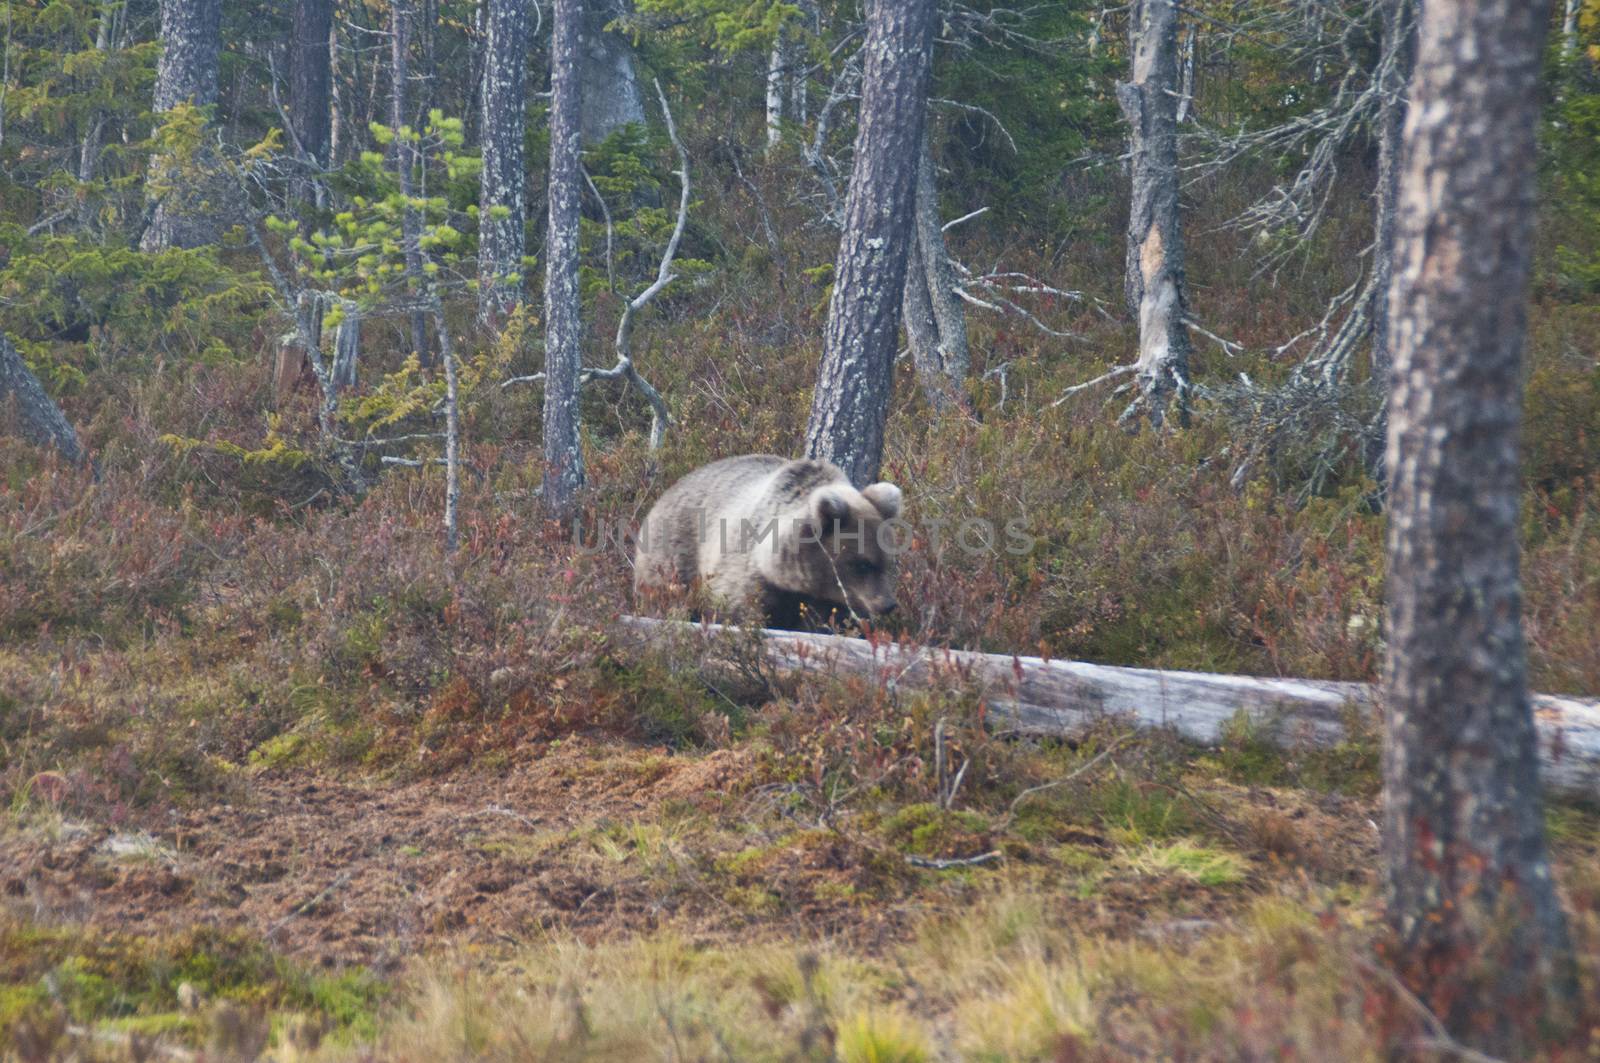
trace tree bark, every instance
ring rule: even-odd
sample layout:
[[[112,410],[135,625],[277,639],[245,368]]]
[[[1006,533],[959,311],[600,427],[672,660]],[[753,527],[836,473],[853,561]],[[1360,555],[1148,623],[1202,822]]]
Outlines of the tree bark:
[[[335,331],[334,356],[330,372],[332,386],[335,392],[352,390],[358,385],[358,375],[362,318],[359,311],[359,304],[348,302],[343,306],[344,313]]]
[[[930,72],[934,6],[932,0],[875,0],[869,11],[858,133],[822,359],[806,434],[806,455],[833,461],[860,487],[876,479],[882,458],[915,201],[919,147],[922,140]]]
[[[944,240],[929,138],[925,129],[918,157],[914,217],[915,232],[909,249],[902,314],[917,376],[930,405],[939,411],[962,403],[971,360],[963,305],[955,293],[956,279]]]
[[[583,9],[580,72],[584,102],[580,117],[582,144],[591,146],[601,142],[618,129],[628,124],[643,124],[646,119],[631,43],[622,34],[605,28],[609,24],[630,14],[626,0],[591,0]]]
[[[1377,286],[1372,325],[1373,330],[1371,371],[1373,378],[1387,386],[1391,363],[1388,301],[1393,275],[1402,142],[1407,110],[1407,96],[1415,62],[1416,0],[1383,0],[1383,53],[1378,87],[1382,98],[1378,124],[1379,151],[1375,201],[1374,257]]]
[[[330,45],[333,21],[333,0],[294,0],[289,68],[289,111],[299,145],[318,168],[330,165],[331,107],[332,67]]]
[[[788,29],[780,27],[769,54],[766,82],[766,143],[769,153],[777,148],[781,141],[786,101],[786,79],[788,60]]]
[[[77,178],[80,183],[86,184],[94,180],[97,174],[102,147],[102,139],[106,117],[104,111],[96,109],[90,116],[81,142]],[[97,27],[95,49],[104,55],[118,46],[118,28],[126,8],[120,3],[105,2],[101,4]]]
[[[347,119],[348,109],[339,52],[339,25],[337,20],[330,20],[329,41],[330,79],[329,102],[330,103],[328,165],[334,167],[340,164],[345,138],[343,130]],[[354,63],[350,82],[352,99],[359,74],[359,65]]]
[[[1516,1051],[1518,1038],[1575,992],[1570,940],[1553,883],[1544,835],[1535,725],[1527,690],[1519,566],[1519,443],[1541,56],[1548,10],[1524,0],[1459,0],[1424,5],[1404,148],[1391,305],[1395,366],[1389,413],[1388,657],[1383,697],[1386,712],[1384,857],[1399,974],[1459,1037],[1490,1052]]]
[[[216,104],[219,77],[221,0],[160,0],[160,13],[162,54],[158,66],[152,111],[161,116],[183,102],[204,108]],[[216,242],[218,234],[217,222],[204,203],[206,182],[175,174],[172,160],[156,155],[149,165],[155,184],[168,186],[158,194],[151,221],[139,243],[146,252],[167,248],[191,248]]]
[[[495,328],[505,313],[521,302],[525,220],[524,134],[525,90],[529,28],[529,0],[489,0],[482,95],[479,269],[479,321],[484,327]]]
[[[1186,420],[1191,346],[1186,323],[1187,305],[1183,244],[1180,224],[1176,116],[1178,24],[1175,0],[1135,0],[1130,17],[1132,68],[1131,81],[1117,85],[1117,98],[1131,129],[1130,162],[1131,200],[1125,263],[1125,296],[1129,310],[1139,322],[1139,354],[1136,362],[1139,397],[1122,416],[1126,420],[1142,411],[1156,427],[1163,425],[1169,403],[1175,402],[1180,424]]]
[[[583,88],[579,65],[582,12],[581,0],[554,0],[551,54],[550,150],[545,295],[545,389],[543,415],[544,462],[543,493],[547,514],[563,523],[571,516],[584,475],[579,429],[578,382],[581,366],[581,333],[578,250],[581,179],[579,155],[582,134]]]
[[[1372,325],[1370,376],[1376,385],[1388,391],[1393,357],[1390,349],[1389,298],[1393,275],[1402,142],[1407,106],[1407,95],[1415,60],[1416,0],[1383,0],[1383,32],[1379,84],[1381,100],[1378,124],[1379,153],[1374,208],[1374,295],[1371,309]],[[1378,478],[1383,480],[1382,441],[1386,435],[1386,419],[1382,415],[1373,433],[1375,461],[1368,460]]]
[[[1562,53],[1565,58],[1570,59],[1576,55],[1578,42],[1578,21],[1581,5],[1581,0],[1565,0],[1562,30]]]
[[[391,7],[391,100],[390,123],[395,133],[395,165],[401,195],[408,201],[415,196],[414,177],[418,154],[410,137],[403,134],[402,129],[409,126],[408,105],[410,70],[411,5],[408,0],[393,0]],[[412,347],[423,367],[431,366],[427,317],[421,306],[423,267],[420,243],[421,221],[418,211],[408,204],[402,211],[402,238],[404,246],[405,274],[409,296],[415,307],[409,316]]]
[[[17,431],[24,440],[37,446],[54,448],[61,456],[74,465],[81,465],[86,457],[74,429],[25,363],[8,337],[0,333],[0,428],[9,428],[13,422]]]

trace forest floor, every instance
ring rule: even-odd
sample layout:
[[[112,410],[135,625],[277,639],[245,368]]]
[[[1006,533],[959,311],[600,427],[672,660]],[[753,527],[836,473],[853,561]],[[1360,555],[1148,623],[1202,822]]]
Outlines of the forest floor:
[[[237,801],[150,813],[114,825],[45,814],[16,818],[0,836],[0,893],[37,918],[148,936],[203,925],[244,929],[288,954],[321,966],[354,963],[393,973],[418,951],[451,941],[491,947],[558,929],[590,942],[670,926],[700,941],[744,941],[751,930],[764,937],[832,937],[877,951],[943,900],[945,871],[908,871],[916,879],[893,904],[861,903],[858,886],[870,875],[848,834],[794,837],[766,866],[763,887],[788,902],[780,906],[730,894],[714,866],[756,849],[748,833],[752,758],[737,748],[683,756],[611,740],[574,739],[535,758],[489,774],[462,769],[442,778],[392,784],[353,781],[297,769],[262,771]],[[1210,878],[1181,866],[1126,866],[1069,901],[1084,930],[1137,933],[1180,919],[1216,921],[1303,864],[1285,865],[1284,855],[1312,858],[1319,878],[1361,885],[1370,878],[1377,849],[1371,801],[1234,785],[1213,779],[1196,782],[1195,799],[1226,810],[1218,826],[1242,833],[1270,818],[1276,823],[1275,852],[1238,850],[1239,864],[1221,860]],[[1076,830],[1070,848],[1110,858],[1121,848],[1104,833]],[[973,868],[956,876],[967,889],[998,872]],[[1023,854],[1034,865],[1055,864],[1049,854]]]
[[[1087,769],[1031,819],[900,802],[806,823],[771,780],[772,738],[757,733],[713,749],[678,750],[603,734],[567,734],[424,778],[296,763],[243,766],[212,799],[149,803],[100,816],[71,813],[55,801],[48,775],[0,821],[0,1016],[16,1058],[146,1058],[209,1049],[210,1058],[755,1058],[794,1059],[1077,1058],[1074,1046],[1098,1046],[1089,1058],[1144,1058],[1189,1042],[1195,1058],[1247,1058],[1282,1049],[1299,1058],[1363,1058],[1385,1035],[1360,1021],[1384,988],[1363,962],[1374,942],[1377,833],[1370,772],[1345,789],[1261,783],[1286,769],[1257,746],[1203,752],[1160,737],[1110,736],[1047,755]],[[1600,877],[1600,816],[1560,807],[1550,814],[1564,876],[1581,892]],[[958,858],[999,851],[993,862],[936,869],[913,866],[911,856]]]

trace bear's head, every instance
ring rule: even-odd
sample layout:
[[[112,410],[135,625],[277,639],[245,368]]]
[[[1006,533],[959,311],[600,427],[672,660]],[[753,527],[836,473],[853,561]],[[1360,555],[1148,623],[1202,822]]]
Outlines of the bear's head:
[[[899,516],[903,497],[898,486],[882,481],[859,491],[843,480],[815,487],[806,498],[805,513],[780,531],[785,540],[771,558],[778,571],[765,573],[771,582],[785,591],[824,603],[830,603],[862,617],[884,616],[896,609],[894,550],[900,539],[895,528],[884,525]]]

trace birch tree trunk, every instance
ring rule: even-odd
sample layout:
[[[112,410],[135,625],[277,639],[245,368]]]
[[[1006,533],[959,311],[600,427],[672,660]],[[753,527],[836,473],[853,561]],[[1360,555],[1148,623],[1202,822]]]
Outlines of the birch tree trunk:
[[[858,131],[821,364],[806,434],[806,455],[833,461],[860,487],[875,480],[881,464],[915,201],[918,159],[930,73],[934,6],[932,0],[875,0],[869,11]]]
[[[1581,0],[1565,0],[1565,4],[1562,31],[1562,53],[1565,58],[1570,59],[1576,55],[1578,42],[1578,19],[1581,6]]]
[[[505,314],[521,301],[525,219],[524,137],[525,91],[529,28],[529,0],[488,0],[481,124],[482,161],[480,195],[479,292],[479,322],[485,327],[496,328]]]
[[[1391,312],[1396,376],[1389,416],[1388,656],[1384,693],[1386,717],[1384,859],[1399,975],[1457,1036],[1486,1051],[1517,1054],[1518,1038],[1575,992],[1572,954],[1545,844],[1534,722],[1527,689],[1519,567],[1519,441],[1541,58],[1547,9],[1523,0],[1460,0],[1424,5],[1404,147]]]
[[[631,43],[621,33],[606,29],[608,24],[630,14],[625,0],[588,0],[581,16],[583,38],[581,47],[580,72],[584,102],[579,119],[583,145],[596,145],[622,126],[645,123],[646,119]]]
[[[410,316],[411,345],[423,368],[431,364],[428,337],[427,315],[422,308],[423,268],[420,241],[421,220],[417,210],[408,204],[415,194],[414,183],[417,155],[412,139],[401,131],[409,125],[409,104],[411,9],[409,0],[393,0],[391,7],[391,102],[390,123],[395,132],[395,165],[401,196],[409,202],[402,212],[402,239],[404,246],[405,274],[409,296],[414,306]]]
[[[579,56],[582,21],[582,0],[554,0],[552,11],[550,149],[545,295],[545,366],[543,422],[544,462],[543,493],[547,514],[563,523],[570,517],[584,476],[579,430],[578,379],[581,366],[581,329],[578,272],[578,249],[581,178],[579,159],[583,103]]]
[[[945,244],[939,211],[935,173],[926,128],[918,155],[914,214],[914,235],[908,253],[902,314],[918,379],[930,405],[940,410],[962,403],[970,357],[964,310],[955,292],[956,279]]]
[[[1139,353],[1136,361],[1139,398],[1123,413],[1124,422],[1142,411],[1157,428],[1164,423],[1169,404],[1175,402],[1180,424],[1186,421],[1190,349],[1186,323],[1187,299],[1180,220],[1176,120],[1178,22],[1175,0],[1134,0],[1130,18],[1132,80],[1117,85],[1117,98],[1131,129],[1130,160],[1131,198],[1125,265],[1125,298],[1139,325]]]
[[[330,20],[328,47],[330,68],[330,82],[329,99],[330,103],[328,165],[333,168],[341,162],[344,140],[343,126],[346,120],[347,104],[343,81],[344,76],[340,64],[338,20]],[[352,95],[356,78],[352,77]],[[353,73],[359,74],[358,67]]]
[[[37,446],[53,448],[72,464],[81,465],[86,457],[74,429],[22,359],[8,337],[0,333],[0,430],[10,431],[14,429],[23,439]]]
[[[786,26],[780,28],[775,38],[769,55],[766,82],[766,144],[769,152],[777,148],[781,141],[782,127],[785,116],[786,92],[786,77],[788,61],[788,31]]]
[[[331,67],[332,0],[294,0],[289,69],[290,116],[299,145],[317,167],[327,167],[330,161]],[[321,182],[317,182],[309,188],[301,190],[300,195],[321,188]]]
[[[221,0],[160,0],[160,13],[162,54],[158,66],[152,111],[160,116],[183,102],[204,108],[217,102],[219,72]],[[156,198],[151,219],[140,240],[141,249],[148,251],[170,248],[190,248],[216,242],[218,226],[205,202],[205,183],[176,173],[172,159],[157,155],[151,159],[150,174]]]

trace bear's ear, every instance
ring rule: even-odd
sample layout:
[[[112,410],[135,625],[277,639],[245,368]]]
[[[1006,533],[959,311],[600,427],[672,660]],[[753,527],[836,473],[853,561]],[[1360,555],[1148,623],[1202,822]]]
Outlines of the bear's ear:
[[[888,482],[877,482],[865,488],[862,493],[866,499],[874,505],[885,520],[892,520],[900,514],[902,506],[902,491],[895,485]]]
[[[842,521],[850,515],[849,501],[837,486],[827,485],[813,491],[810,499],[812,515],[822,532],[830,531],[836,521]]]

